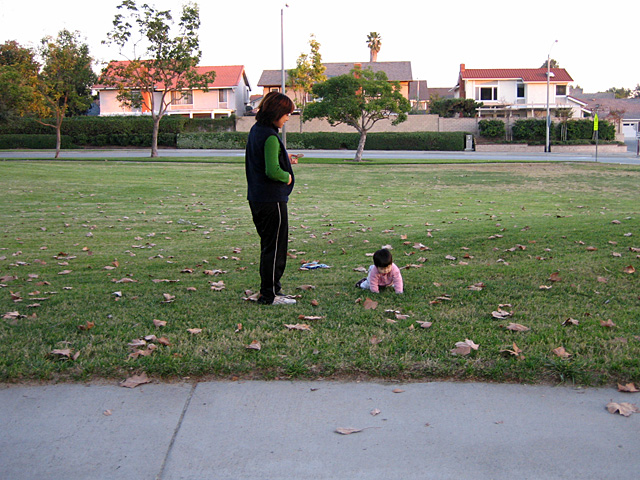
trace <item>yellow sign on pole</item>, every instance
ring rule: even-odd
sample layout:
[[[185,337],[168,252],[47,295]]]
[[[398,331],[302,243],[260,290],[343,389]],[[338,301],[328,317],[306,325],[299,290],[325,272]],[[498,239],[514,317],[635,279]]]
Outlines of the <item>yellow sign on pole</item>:
[[[594,121],[594,131],[598,131],[598,122],[599,124],[598,114],[595,114]]]

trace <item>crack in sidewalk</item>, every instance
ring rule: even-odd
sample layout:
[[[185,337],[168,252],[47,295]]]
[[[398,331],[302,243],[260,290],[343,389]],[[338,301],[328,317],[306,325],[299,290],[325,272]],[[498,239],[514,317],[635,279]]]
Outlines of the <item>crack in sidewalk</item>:
[[[196,389],[198,382],[193,382],[190,392],[186,400],[179,419],[177,424],[174,430],[171,440],[168,447],[158,474],[155,478],[155,480],[162,480],[167,463],[169,457],[172,451],[175,441],[180,430],[186,413],[188,409]]]

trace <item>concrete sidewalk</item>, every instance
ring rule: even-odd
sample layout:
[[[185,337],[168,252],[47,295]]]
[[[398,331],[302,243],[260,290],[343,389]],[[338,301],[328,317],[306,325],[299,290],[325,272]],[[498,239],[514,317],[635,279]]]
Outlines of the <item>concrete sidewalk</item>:
[[[386,479],[638,479],[640,463],[640,414],[624,417],[606,412],[605,406],[609,401],[637,403],[640,397],[607,389],[441,382],[397,384],[373,383],[254,381],[248,382],[210,382],[194,384],[149,384],[130,389],[104,384],[71,384],[40,386],[0,386],[0,479],[61,479]],[[336,428],[365,429],[350,435],[338,435]]]

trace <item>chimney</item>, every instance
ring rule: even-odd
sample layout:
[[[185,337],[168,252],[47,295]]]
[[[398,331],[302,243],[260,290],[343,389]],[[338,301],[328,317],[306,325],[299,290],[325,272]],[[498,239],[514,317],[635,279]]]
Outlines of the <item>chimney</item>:
[[[460,65],[460,72],[464,72],[465,70],[465,64],[463,63],[461,64]]]

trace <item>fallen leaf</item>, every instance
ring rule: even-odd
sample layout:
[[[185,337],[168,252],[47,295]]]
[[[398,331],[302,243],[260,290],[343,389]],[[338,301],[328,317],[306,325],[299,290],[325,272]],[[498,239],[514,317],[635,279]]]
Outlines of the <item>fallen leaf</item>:
[[[382,342],[382,339],[377,338],[376,336],[375,336],[370,339],[370,343],[373,345],[376,345]]]
[[[194,335],[198,334],[202,332],[202,329],[200,328],[190,328],[186,330],[191,334]]]
[[[373,416],[376,416],[380,414],[381,412],[381,410],[380,410],[376,408],[376,409],[371,410],[370,414]]]
[[[72,270],[66,270],[59,272],[58,275],[66,275],[72,273]]]
[[[564,347],[558,347],[553,350],[553,352],[554,354],[562,358],[567,358],[571,357],[571,354],[565,351]]]
[[[153,323],[156,327],[163,327],[167,325],[167,321],[157,320],[159,319],[155,319],[154,318]]]
[[[52,356],[53,355],[59,355],[62,357],[72,358],[71,357],[71,350],[69,349],[55,349],[51,351]]]
[[[555,272],[551,274],[548,280],[552,282],[557,282],[561,280],[561,278],[559,272]]]
[[[376,309],[379,303],[369,298],[366,298],[363,304],[365,310],[374,309]]]
[[[512,344],[513,348],[512,350],[508,349],[506,349],[500,350],[500,353],[507,353],[520,359],[525,357],[521,357],[522,350],[517,346],[515,342]]]
[[[396,393],[396,394],[400,393],[404,393],[405,391],[405,390],[398,388],[397,388],[393,390],[392,389],[392,393]]]
[[[251,343],[251,344],[245,346],[246,349],[259,350],[257,351],[261,350],[261,344],[257,340],[253,340]]]
[[[311,331],[311,329],[310,325],[306,324],[285,324],[285,327],[289,329],[290,330],[300,330]]]
[[[110,416],[112,415],[112,411],[110,410],[105,410],[103,413],[104,416]]]
[[[473,291],[481,291],[485,288],[485,284],[481,282],[477,283],[476,283],[467,287],[468,290]]]
[[[302,290],[307,291],[314,290],[316,287],[312,285],[301,285],[296,288]]]
[[[84,331],[92,329],[95,325],[95,324],[96,323],[87,321],[86,323],[82,325],[78,325],[78,329]]]
[[[629,383],[625,385],[618,384],[618,391],[620,392],[631,393],[635,393],[640,391],[635,387],[634,383]]]
[[[549,290],[553,287],[552,286],[542,285],[538,287],[540,288],[538,289],[543,290]]]
[[[600,321],[600,325],[607,328],[612,328],[616,326],[614,322],[610,319],[606,320],[607,321],[602,320]]]
[[[609,412],[614,414],[617,413],[626,417],[628,417],[632,414],[640,411],[635,404],[631,404],[626,402],[617,403],[613,402],[609,402],[606,407]]]
[[[469,354],[472,349],[478,351],[479,345],[468,339],[463,342],[458,342],[455,344],[455,348],[450,351],[454,355],[460,355],[464,356]]]
[[[220,281],[216,282],[210,282],[211,288],[211,290],[216,291],[221,291],[225,289],[224,281]]]
[[[579,325],[579,321],[578,320],[571,318],[569,318],[563,322],[562,325],[565,326],[575,325]]]
[[[419,323],[421,328],[428,328],[432,326],[432,322],[426,321],[416,321],[416,323]]]
[[[530,328],[520,324],[514,323],[509,323],[506,328],[513,331],[517,331],[522,332],[531,330],[530,329]]]
[[[501,320],[512,316],[514,312],[506,311],[499,307],[497,311],[493,311],[492,313],[492,317],[496,319],[500,319]]]
[[[358,433],[363,431],[363,429],[345,428],[337,428],[335,431],[340,434],[343,435],[349,435],[354,433]]]
[[[404,314],[396,313],[395,315],[396,319],[401,320],[405,320],[409,318],[411,316]]]
[[[628,274],[632,274],[635,273],[636,270],[635,269],[633,266],[628,266],[624,268],[623,272]]]
[[[134,388],[138,386],[143,384],[150,383],[151,380],[147,377],[146,373],[143,373],[139,375],[134,375],[131,377],[120,383],[120,387],[130,388]]]
[[[240,333],[238,332],[242,331],[243,327],[242,323],[238,323],[236,329],[234,333]]]
[[[177,298],[173,295],[166,293],[164,293],[163,296],[164,300],[163,303],[171,303],[176,300],[174,299]]]
[[[325,318],[324,316],[311,316],[299,315],[298,318],[299,320],[314,321],[321,320]]]

